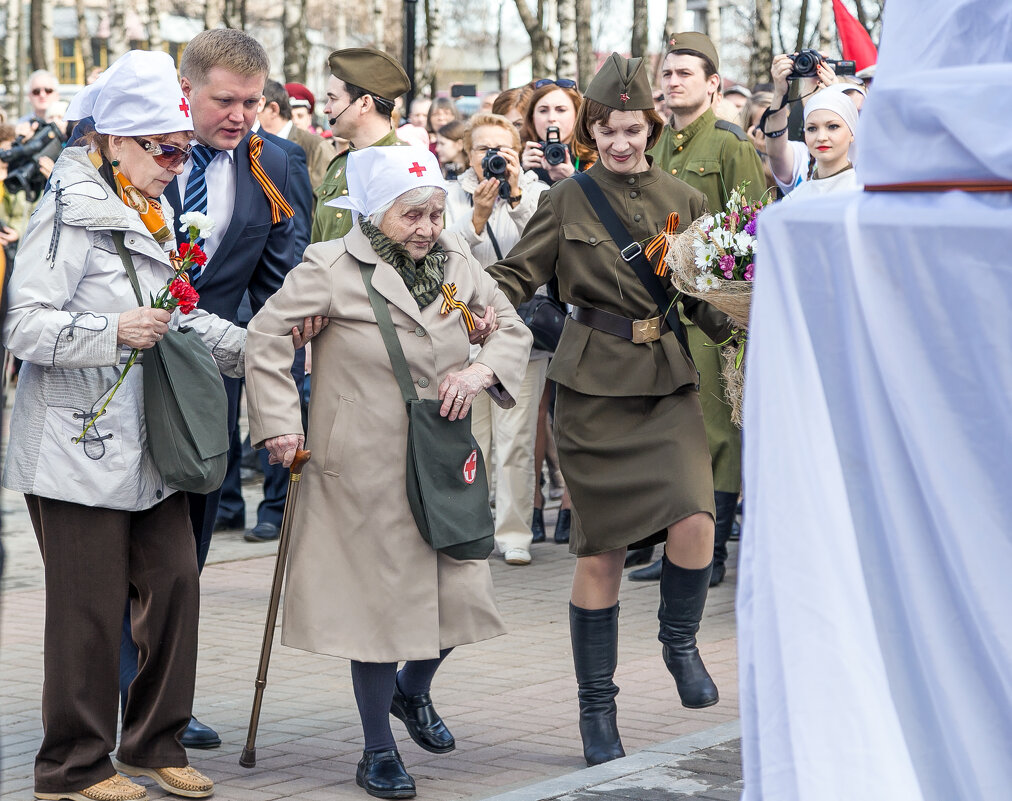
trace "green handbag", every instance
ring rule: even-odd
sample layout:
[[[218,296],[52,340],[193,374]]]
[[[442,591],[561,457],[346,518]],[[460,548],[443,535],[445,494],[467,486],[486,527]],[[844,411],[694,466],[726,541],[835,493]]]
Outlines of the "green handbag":
[[[182,326],[179,330],[170,329],[162,339],[144,353],[143,370],[144,409],[149,452],[165,484],[177,490],[205,494],[215,491],[221,486],[227,467],[228,436],[227,423],[227,399],[220,373],[208,348],[193,329]],[[131,258],[125,247],[123,232],[114,232],[113,238],[140,305],[144,304]]]
[[[409,423],[407,443],[406,490],[411,511],[422,537],[433,549],[458,560],[487,559],[493,548],[494,525],[489,504],[487,474],[481,451],[471,433],[470,417],[454,421],[440,416],[441,401],[418,398],[403,351],[397,337],[387,304],[370,283],[376,265],[360,264],[363,279],[385,346],[406,405]]]

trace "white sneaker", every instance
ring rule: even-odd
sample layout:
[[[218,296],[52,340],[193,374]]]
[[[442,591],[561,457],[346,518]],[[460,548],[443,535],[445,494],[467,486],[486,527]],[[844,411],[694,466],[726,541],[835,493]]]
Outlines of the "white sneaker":
[[[512,548],[507,548],[504,552],[504,559],[506,563],[510,565],[521,566],[529,565],[531,562],[531,556],[529,551],[523,548],[516,547]]]

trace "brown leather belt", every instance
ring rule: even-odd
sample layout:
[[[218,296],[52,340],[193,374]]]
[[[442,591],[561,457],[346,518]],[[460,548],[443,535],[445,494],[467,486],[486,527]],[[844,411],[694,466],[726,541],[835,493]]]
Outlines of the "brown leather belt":
[[[658,340],[660,336],[671,330],[667,322],[659,316],[643,320],[634,320],[595,308],[575,307],[570,315],[574,320],[588,326],[625,339],[637,344],[642,344]]]

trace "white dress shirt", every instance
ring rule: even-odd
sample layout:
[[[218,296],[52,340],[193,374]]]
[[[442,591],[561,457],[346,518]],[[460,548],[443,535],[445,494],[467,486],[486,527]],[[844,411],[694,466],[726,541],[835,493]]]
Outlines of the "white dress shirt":
[[[206,168],[205,177],[207,184],[207,214],[215,224],[214,231],[206,238],[202,248],[210,260],[221,242],[230,223],[234,206],[236,189],[235,182],[234,151],[219,151]],[[185,198],[186,186],[193,164],[192,158],[185,163],[183,171],[176,179],[182,205]]]

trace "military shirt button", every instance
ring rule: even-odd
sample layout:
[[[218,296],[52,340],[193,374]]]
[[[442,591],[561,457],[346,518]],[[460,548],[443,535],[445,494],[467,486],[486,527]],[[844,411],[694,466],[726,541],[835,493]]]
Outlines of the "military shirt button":
[[[157,499],[161,499],[164,493],[160,490],[156,490],[155,494]]]
[[[630,185],[634,185],[636,183],[636,179],[633,177],[631,177],[627,179],[627,183]]]
[[[344,195],[348,194],[348,189],[343,189],[342,191],[342,195]]]
[[[421,377],[417,382],[418,386],[425,388],[429,385],[429,380],[425,377]]]
[[[642,220],[642,216],[641,214],[637,214],[633,217],[634,221],[638,222]]]
[[[700,167],[699,170],[700,173],[703,173],[704,171],[704,167]]]
[[[592,236],[587,241],[591,244],[596,244],[597,240],[597,238]]]
[[[343,217],[343,212],[339,212],[336,212],[336,218],[340,219],[341,218]]]
[[[677,174],[678,170],[675,168],[671,170],[672,175]]]
[[[677,149],[678,151],[682,151],[683,150],[683,146],[679,145]]]
[[[676,137],[679,141],[680,140],[683,138],[683,134],[680,133],[676,135]]]
[[[630,192],[630,198],[634,198],[638,197],[639,193],[639,192],[634,190]]]
[[[416,336],[420,337],[424,337],[426,334],[425,330],[421,326],[417,326],[419,327],[416,327],[415,332]]]

